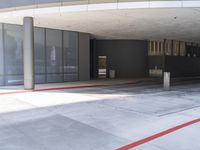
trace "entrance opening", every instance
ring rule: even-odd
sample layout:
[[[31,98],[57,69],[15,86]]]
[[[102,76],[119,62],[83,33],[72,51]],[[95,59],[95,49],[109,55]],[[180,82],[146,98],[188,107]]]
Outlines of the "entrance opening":
[[[107,56],[98,56],[98,78],[106,78],[107,76]]]

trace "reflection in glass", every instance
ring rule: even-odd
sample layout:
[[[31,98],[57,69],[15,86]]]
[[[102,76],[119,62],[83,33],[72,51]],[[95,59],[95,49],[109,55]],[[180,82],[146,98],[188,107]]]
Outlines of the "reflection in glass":
[[[67,81],[74,81],[78,80],[78,33],[74,32],[70,32],[64,31],[64,80]]]
[[[46,77],[45,72],[46,74],[45,59],[46,59],[45,56],[45,29],[41,28],[35,28],[34,31],[34,40],[35,56],[35,82],[38,83],[45,83],[46,81]]]
[[[62,82],[63,80],[63,70],[62,47],[62,32],[59,30],[46,29],[46,41],[47,59],[47,82]]]
[[[7,23],[4,27],[5,49],[5,68],[6,80],[5,78],[6,85],[10,85],[23,84],[23,59],[22,55],[23,37],[23,33],[22,26],[12,25],[8,25]]]
[[[0,85],[4,85],[4,58],[3,43],[3,26],[4,25],[0,24]]]
[[[35,70],[35,83],[48,83],[53,82],[74,81],[78,81],[78,33],[76,32],[63,31],[59,30],[41,28],[35,27],[34,30],[34,46],[35,52],[34,50]],[[7,24],[0,24],[0,85],[14,85],[23,84],[23,26]]]

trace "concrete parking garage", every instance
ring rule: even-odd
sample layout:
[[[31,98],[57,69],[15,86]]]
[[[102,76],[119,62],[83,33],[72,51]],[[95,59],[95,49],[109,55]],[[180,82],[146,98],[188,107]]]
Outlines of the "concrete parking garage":
[[[141,150],[200,150],[199,142],[200,108],[199,92],[200,88],[200,29],[200,1],[184,0],[170,1],[146,0],[42,0],[0,0],[0,150],[109,150],[113,149],[122,150],[136,149]]]

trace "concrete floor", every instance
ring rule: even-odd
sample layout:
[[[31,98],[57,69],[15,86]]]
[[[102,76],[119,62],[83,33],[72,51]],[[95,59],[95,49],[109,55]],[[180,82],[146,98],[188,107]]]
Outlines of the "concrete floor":
[[[169,91],[164,91],[161,85],[156,82],[147,80],[144,82],[139,82],[139,80],[113,80],[111,81],[100,81],[82,82],[59,84],[38,85],[37,88],[62,87],[92,85],[110,85],[108,86],[71,89],[48,90],[35,92],[9,93],[5,94],[5,92],[13,92],[22,90],[21,86],[13,87],[0,87],[0,150],[110,150],[119,148],[123,146],[134,142],[195,119],[200,118],[200,82],[195,84],[177,84]],[[200,150],[200,123],[198,122],[181,129],[142,144],[132,149],[141,150]]]

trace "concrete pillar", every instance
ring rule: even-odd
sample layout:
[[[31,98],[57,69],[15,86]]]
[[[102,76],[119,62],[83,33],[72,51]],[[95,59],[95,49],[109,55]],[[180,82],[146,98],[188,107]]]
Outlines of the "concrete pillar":
[[[24,89],[29,90],[35,89],[34,88],[34,33],[33,18],[31,17],[24,17],[23,24],[24,39],[23,40],[23,48],[24,70]]]
[[[90,35],[85,33],[79,33],[79,80],[81,81],[85,81],[90,80]]]
[[[170,72],[164,72],[164,76],[163,87],[165,90],[169,90],[170,88]]]

